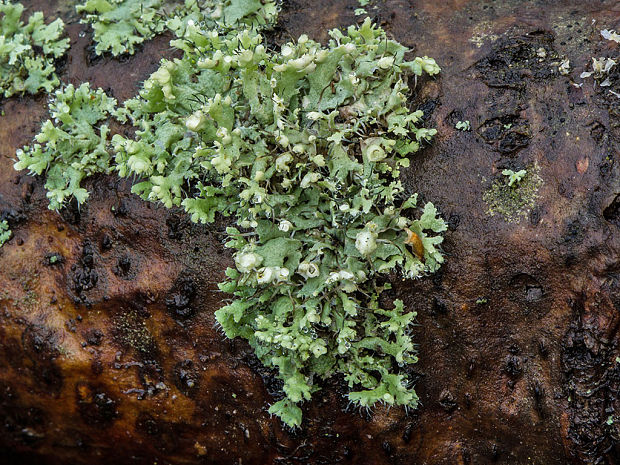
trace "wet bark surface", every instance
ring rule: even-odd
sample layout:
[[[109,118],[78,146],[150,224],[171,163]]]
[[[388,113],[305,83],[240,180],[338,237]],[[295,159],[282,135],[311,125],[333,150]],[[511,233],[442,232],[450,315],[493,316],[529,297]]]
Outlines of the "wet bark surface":
[[[45,96],[2,99],[0,125],[0,219],[8,219],[14,236],[0,251],[0,462],[11,464],[430,464],[620,464],[620,353],[618,331],[620,320],[620,245],[619,100],[590,81],[579,87],[557,72],[558,61],[567,56],[575,81],[593,56],[614,56],[613,46],[600,38],[599,29],[620,29],[620,4],[615,1],[487,1],[384,0],[366,9],[391,35],[420,55],[433,56],[443,69],[439,79],[417,83],[415,100],[438,135],[433,144],[418,155],[403,179],[408,188],[438,205],[450,225],[444,245],[447,262],[438,274],[412,282],[392,277],[394,295],[419,314],[414,334],[421,360],[410,368],[422,404],[416,411],[381,407],[361,412],[349,409],[340,380],[330,380],[305,408],[303,428],[290,433],[266,411],[282,386],[243,342],[226,340],[214,327],[214,312],[226,298],[216,288],[232,258],[222,244],[224,221],[208,227],[193,225],[185,214],[144,202],[130,194],[129,184],[112,176],[94,178],[86,184],[92,195],[86,207],[71,205],[59,213],[48,211],[42,180],[12,170],[15,149],[30,142],[45,114]],[[92,82],[121,101],[133,95],[163,57],[173,55],[165,35],[146,44],[134,57],[93,59],[88,27],[79,24],[71,8],[59,2],[31,1],[24,4],[66,20],[72,45],[61,76],[66,83]],[[355,24],[357,1],[291,0],[284,3],[278,28],[268,39],[275,44],[303,33],[325,42],[328,29]],[[483,196],[504,168],[537,170],[543,181],[534,206],[518,221],[508,222],[500,215],[490,215]],[[455,122],[470,120],[471,132],[456,131]]]

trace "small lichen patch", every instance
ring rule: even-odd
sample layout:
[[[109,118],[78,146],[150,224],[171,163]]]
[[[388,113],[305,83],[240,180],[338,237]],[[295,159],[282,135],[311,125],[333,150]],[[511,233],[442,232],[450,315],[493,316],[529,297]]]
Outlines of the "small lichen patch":
[[[502,178],[494,181],[489,189],[483,194],[483,199],[488,206],[487,214],[491,216],[500,215],[509,223],[514,223],[519,222],[522,218],[527,216],[527,214],[534,205],[538,196],[538,191],[544,182],[539,175],[540,168],[536,165],[529,167],[518,182],[511,182],[510,176],[503,175]]]
[[[17,151],[18,162],[14,165],[16,170],[28,169],[31,174],[47,174],[45,186],[50,203],[50,209],[60,209],[67,200],[75,197],[80,204],[87,199],[89,194],[81,185],[82,180],[96,173],[107,173],[111,171],[110,162],[111,158],[107,150],[109,139],[109,129],[105,122],[115,110],[116,100],[107,96],[102,89],[91,89],[89,83],[84,83],[76,89],[72,84],[56,91],[50,102],[49,108],[51,117],[41,126],[41,131],[35,138],[35,143]]]
[[[0,247],[2,247],[10,238],[12,233],[6,220],[4,220],[0,222]]]
[[[76,6],[76,12],[84,14],[81,22],[91,24],[93,31],[93,38],[95,42],[95,52],[99,55],[108,52],[115,56],[123,54],[133,54],[136,46],[153,37],[164,30],[164,23],[159,12],[162,5],[162,0],[91,0]]]
[[[472,37],[468,40],[471,42],[478,48],[482,47],[485,41],[491,42],[495,42],[499,38],[497,34],[492,33],[491,23],[488,21],[482,21],[477,24],[473,29]]]
[[[455,126],[456,129],[464,132],[472,130],[471,129],[471,125],[469,120],[464,120],[466,121],[458,121]]]
[[[371,9],[375,10],[379,7],[376,5],[371,4],[371,0],[358,0],[359,7],[354,10],[354,14],[357,16],[366,15],[368,15],[368,9],[373,8]]]
[[[593,78],[601,89],[605,89],[614,96],[620,98],[620,80],[618,76],[617,66],[620,61],[620,56],[612,57],[592,57],[591,71],[585,71],[580,74],[581,79]],[[605,30],[601,31],[602,38],[619,43],[618,34],[614,31]],[[583,83],[573,85],[581,87]]]
[[[55,60],[61,57],[69,47],[69,38],[61,38],[64,33],[64,22],[59,18],[49,24],[45,25],[43,13],[39,12],[33,13],[25,24],[20,20],[25,7],[21,4],[0,0],[0,96],[8,97],[26,92],[35,94],[42,90],[50,92],[60,83],[56,73]]]

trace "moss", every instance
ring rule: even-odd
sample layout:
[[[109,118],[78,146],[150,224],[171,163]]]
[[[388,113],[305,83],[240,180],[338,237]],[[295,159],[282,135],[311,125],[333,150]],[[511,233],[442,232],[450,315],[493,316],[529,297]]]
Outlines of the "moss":
[[[20,306],[27,307],[31,308],[37,306],[39,303],[39,296],[35,291],[31,290],[27,291],[25,296],[20,300]]]
[[[488,206],[487,214],[491,216],[500,215],[509,223],[516,223],[526,216],[530,210],[535,204],[538,197],[538,191],[543,184],[543,180],[539,175],[540,168],[536,165],[532,165],[527,170],[527,172],[518,183],[514,183],[510,186],[510,177],[504,176],[494,181],[491,186],[483,195],[483,199]]]

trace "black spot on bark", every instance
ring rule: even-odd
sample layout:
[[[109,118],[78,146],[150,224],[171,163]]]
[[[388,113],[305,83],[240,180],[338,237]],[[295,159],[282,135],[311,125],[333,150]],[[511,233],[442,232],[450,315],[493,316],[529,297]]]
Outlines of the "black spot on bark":
[[[64,380],[61,370],[56,364],[56,360],[59,355],[58,346],[58,336],[56,332],[42,325],[29,325],[22,334],[22,343],[24,354],[32,363],[32,376],[36,383],[36,389],[48,395],[57,395],[62,389]]]
[[[78,303],[83,303],[88,304],[89,302],[86,292],[94,288],[98,282],[98,274],[95,268],[95,253],[90,241],[85,241],[82,252],[82,256],[78,262],[72,265],[69,283],[74,299]]]
[[[184,278],[176,283],[170,295],[166,300],[166,305],[168,310],[174,318],[183,319],[187,319],[194,315],[195,310],[192,303],[196,295],[196,286],[190,279]]]
[[[87,330],[84,336],[86,341],[88,345],[95,346],[99,346],[101,343],[103,339],[104,335],[102,331],[98,329],[91,329]]]
[[[613,201],[603,210],[603,215],[606,221],[620,228],[620,194],[613,199]]]
[[[445,411],[449,413],[453,411],[457,408],[457,403],[455,397],[449,390],[445,389],[440,393],[439,402],[441,406]]]
[[[174,368],[174,376],[173,376],[175,384],[180,391],[187,397],[193,397],[199,389],[200,379],[198,370],[196,369],[192,360],[186,359],[176,364]]]
[[[81,382],[76,385],[76,400],[79,413],[85,423],[91,426],[102,428],[108,428],[118,418],[119,414],[117,408],[118,404],[101,386],[94,386],[88,383]]]

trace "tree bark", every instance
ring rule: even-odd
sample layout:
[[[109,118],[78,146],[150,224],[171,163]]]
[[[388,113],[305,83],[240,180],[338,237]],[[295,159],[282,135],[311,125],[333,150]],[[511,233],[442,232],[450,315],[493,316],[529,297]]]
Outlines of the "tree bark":
[[[444,239],[446,262],[439,273],[413,282],[392,277],[394,295],[419,314],[414,334],[421,360],[410,368],[422,404],[416,411],[378,407],[367,413],[348,409],[341,380],[330,380],[304,408],[303,428],[291,433],[266,411],[281,386],[272,373],[262,367],[244,341],[227,340],[214,327],[214,314],[225,297],[216,288],[232,258],[222,244],[225,220],[211,227],[193,225],[184,213],[144,202],[130,193],[130,184],[113,176],[92,178],[87,184],[92,196],[83,209],[71,205],[59,213],[48,211],[42,179],[12,171],[14,151],[31,140],[46,115],[45,96],[0,100],[0,214],[9,221],[14,236],[0,251],[0,462],[10,464],[407,464],[614,464],[620,462],[620,362],[618,344],[620,316],[620,185],[619,178],[620,99],[590,80],[577,87],[593,56],[618,56],[618,46],[601,38],[599,29],[620,29],[620,4],[615,1],[556,1],[378,0],[365,8],[396,40],[437,61],[443,70],[439,78],[417,83],[414,103],[438,134],[432,145],[416,155],[402,182],[439,207],[450,228]],[[163,56],[172,57],[167,35],[157,37],[130,59],[91,59],[88,28],[78,23],[69,3],[32,1],[25,5],[65,19],[72,42],[61,79],[77,84],[86,80],[107,90],[120,101],[133,96]],[[277,30],[268,36],[273,45],[304,33],[325,42],[329,29],[356,23],[356,0],[285,1]],[[533,207],[515,223],[490,213],[484,194],[505,168],[536,170],[543,181]],[[562,59],[570,58],[570,77],[556,72]],[[455,130],[456,121],[471,121],[471,132]],[[619,92],[620,65],[612,72]]]

